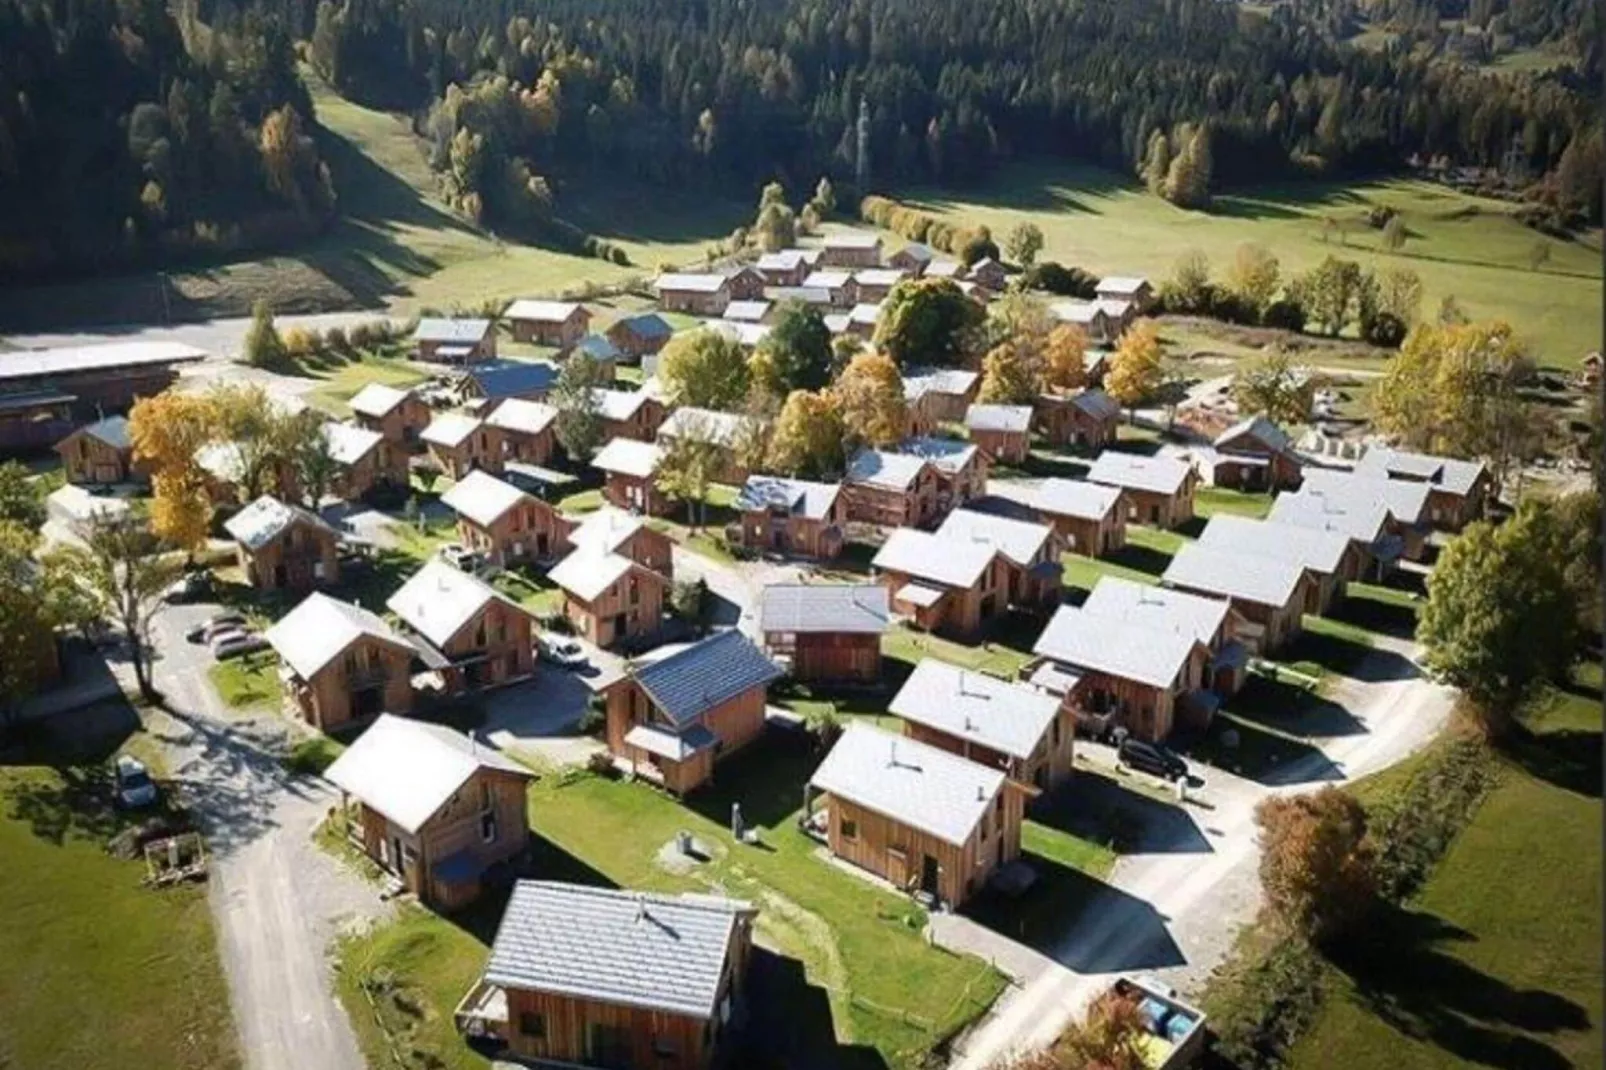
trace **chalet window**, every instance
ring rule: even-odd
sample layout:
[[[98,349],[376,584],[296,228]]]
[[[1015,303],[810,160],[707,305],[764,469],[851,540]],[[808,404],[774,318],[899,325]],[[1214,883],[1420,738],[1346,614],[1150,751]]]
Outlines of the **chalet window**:
[[[672,1037],[659,1035],[654,1037],[653,1044],[654,1056],[660,1059],[671,1059],[676,1057],[679,1053],[678,1045]]]
[[[475,636],[475,641],[477,646],[482,646],[486,645],[486,630],[483,622],[481,622],[476,631]]]
[[[639,604],[640,598],[639,584],[633,576],[629,581],[629,605],[635,605]]]
[[[480,830],[482,841],[487,844],[494,843],[497,838],[497,816],[493,809],[480,814]]]
[[[505,642],[507,635],[507,628],[506,621],[499,619],[496,628],[496,639],[498,643]]]
[[[544,1016],[537,1012],[524,1011],[519,1014],[519,1032],[525,1037],[537,1039],[544,1039],[546,1032]]]
[[[856,821],[843,818],[839,820],[839,831],[841,836],[844,840],[855,841],[857,838],[857,826]]]
[[[1052,745],[1056,747],[1060,745],[1061,739],[1061,722],[1057,714],[1051,725],[1051,737]]]

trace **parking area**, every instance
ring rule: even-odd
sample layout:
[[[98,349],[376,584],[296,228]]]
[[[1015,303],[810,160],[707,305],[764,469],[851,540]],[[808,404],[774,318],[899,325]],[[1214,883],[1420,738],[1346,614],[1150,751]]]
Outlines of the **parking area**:
[[[534,679],[485,693],[481,699],[485,716],[478,735],[500,749],[513,752],[544,767],[584,763],[603,746],[600,741],[578,728],[593,692],[594,681],[603,678],[596,666],[580,672],[542,663]]]

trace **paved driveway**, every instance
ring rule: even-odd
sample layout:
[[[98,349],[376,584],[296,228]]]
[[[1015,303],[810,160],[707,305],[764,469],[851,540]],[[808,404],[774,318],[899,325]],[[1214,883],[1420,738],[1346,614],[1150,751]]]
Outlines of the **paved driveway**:
[[[717,600],[713,623],[720,627],[737,627],[756,641],[760,640],[757,612],[763,589],[768,586],[800,582],[804,567],[796,564],[761,560],[728,564],[716,561],[676,545],[673,551],[673,564],[676,581],[687,581],[702,577]]]
[[[582,764],[604,746],[596,739],[579,731],[578,725],[592,693],[590,681],[600,677],[600,672],[593,668],[582,674],[542,663],[534,679],[487,693],[481,700],[487,715],[478,734],[500,749],[519,753],[545,765]]]

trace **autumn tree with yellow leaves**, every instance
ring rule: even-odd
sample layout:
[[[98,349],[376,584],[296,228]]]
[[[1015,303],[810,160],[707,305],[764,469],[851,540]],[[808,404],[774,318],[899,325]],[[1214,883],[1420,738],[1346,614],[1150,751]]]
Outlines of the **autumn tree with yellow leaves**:
[[[860,353],[851,360],[829,392],[840,410],[849,446],[869,445],[878,447],[892,445],[903,438],[907,429],[908,415],[901,376],[892,359],[882,352]]]
[[[844,444],[845,430],[842,412],[832,392],[795,390],[789,394],[776,420],[769,446],[768,467],[785,475],[810,478],[822,478],[840,473],[844,463]]]
[[[1145,319],[1139,321],[1124,334],[1113,355],[1105,384],[1106,391],[1129,411],[1129,418],[1136,405],[1150,396],[1158,389],[1164,378],[1163,354],[1157,327],[1152,320]]]

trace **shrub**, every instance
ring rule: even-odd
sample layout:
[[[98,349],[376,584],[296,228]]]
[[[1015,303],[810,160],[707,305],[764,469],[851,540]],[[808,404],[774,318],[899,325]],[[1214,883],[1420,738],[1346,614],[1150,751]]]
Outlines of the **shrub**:
[[[612,755],[606,750],[593,752],[587,761],[586,768],[591,774],[609,779],[616,779],[619,775],[619,769],[614,763]]]
[[[1383,229],[1389,221],[1397,216],[1397,211],[1392,207],[1381,205],[1374,205],[1367,211],[1367,223],[1374,229]]]
[[[598,733],[606,724],[606,710],[605,699],[600,695],[593,695],[589,700],[577,724],[579,731],[589,735]]]
[[[292,359],[304,359],[318,354],[321,349],[321,341],[315,332],[305,328],[297,327],[285,331],[283,335],[285,351]]]
[[[1459,739],[1435,753],[1421,767],[1403,791],[1374,806],[1371,818],[1380,847],[1375,864],[1379,897],[1391,902],[1402,902],[1420,887],[1497,779],[1498,768],[1488,747],[1476,738]]]
[[[1036,265],[1027,275],[1027,287],[1042,290],[1052,294],[1090,300],[1096,296],[1096,289],[1099,281],[1098,277],[1078,267],[1068,267],[1053,261],[1045,261]]]
[[[1240,325],[1253,325],[1260,321],[1258,310],[1240,295],[1222,287],[1211,285],[1207,287],[1206,300],[1209,306],[1209,314],[1216,318],[1225,322]]]
[[[295,745],[283,763],[286,769],[294,775],[321,775],[333,763],[340,753],[339,747],[332,741],[323,737],[315,737],[302,740]]]
[[[350,352],[351,344],[346,332],[339,326],[330,327],[325,333],[324,340],[325,347],[332,352],[344,355]]]
[[[1209,1014],[1215,1035],[1215,1052],[1239,1070],[1280,1070],[1291,1047],[1312,1025],[1322,1004],[1324,973],[1322,962],[1308,944],[1296,938],[1276,941],[1261,954],[1229,964],[1211,983],[1211,997],[1203,1009]]]
[[[378,344],[379,338],[374,323],[360,323],[353,326],[348,333],[349,344],[355,349],[364,350],[370,349]]]
[[[1301,303],[1291,298],[1283,298],[1269,304],[1262,317],[1262,322],[1265,326],[1300,332],[1304,330],[1307,317],[1306,311]]]
[[[1363,337],[1368,344],[1385,348],[1397,349],[1403,342],[1408,330],[1406,324],[1395,314],[1385,311],[1377,314],[1364,328]]]

